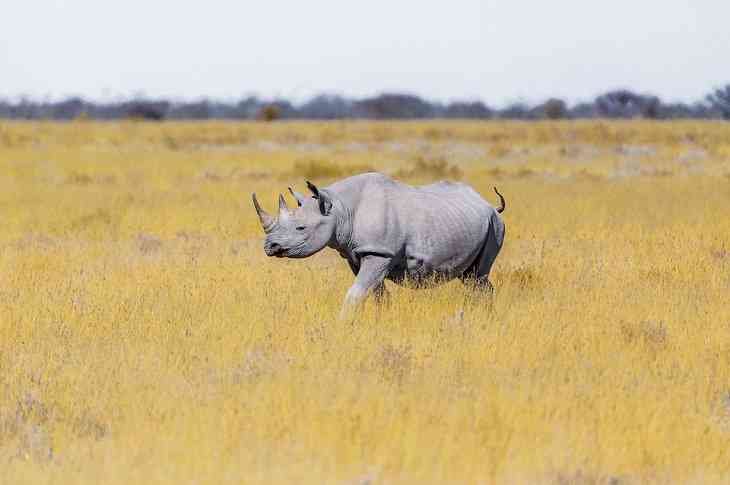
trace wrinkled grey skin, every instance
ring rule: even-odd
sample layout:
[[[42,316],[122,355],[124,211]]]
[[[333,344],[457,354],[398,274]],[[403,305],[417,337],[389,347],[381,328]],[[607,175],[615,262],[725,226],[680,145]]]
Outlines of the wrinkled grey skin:
[[[500,194],[501,207],[496,209],[483,199],[476,191],[466,184],[441,181],[430,185],[413,187],[399,182],[379,173],[366,173],[344,179],[322,189],[306,182],[313,195],[309,198],[288,188],[297,201],[298,208],[289,210],[282,195],[279,199],[279,216],[274,218],[261,209],[254,193],[252,198],[266,235],[264,249],[268,256],[299,258],[311,256],[326,247],[334,248],[346,260],[357,278],[347,293],[341,317],[345,316],[371,292],[379,299],[385,296],[384,279],[401,284],[407,282],[416,286],[459,278],[491,291],[492,286],[488,279],[491,268],[502,246],[506,228],[499,214],[504,210],[504,200]]]

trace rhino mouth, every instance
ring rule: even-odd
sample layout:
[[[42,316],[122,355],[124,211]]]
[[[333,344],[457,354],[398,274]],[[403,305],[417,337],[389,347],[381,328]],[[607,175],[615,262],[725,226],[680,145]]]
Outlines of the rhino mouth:
[[[272,257],[283,257],[287,249],[283,247],[277,243],[269,243],[267,242],[264,246],[264,250],[267,256]]]
[[[288,251],[284,248],[279,247],[275,248],[272,248],[265,251],[268,257],[276,257],[280,258],[286,256],[286,252]]]
[[[271,257],[284,258],[296,258],[305,257],[302,253],[302,244],[291,247],[283,247],[278,244],[274,244],[266,245],[264,249],[267,256]]]

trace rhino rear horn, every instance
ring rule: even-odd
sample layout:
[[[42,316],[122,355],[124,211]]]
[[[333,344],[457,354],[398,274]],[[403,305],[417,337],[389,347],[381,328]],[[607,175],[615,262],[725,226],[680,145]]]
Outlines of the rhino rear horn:
[[[282,194],[279,194],[279,208],[280,212],[284,212],[289,210],[284,197]]]
[[[284,220],[289,218],[291,214],[291,213],[288,207],[285,199],[283,195],[279,193],[279,220]]]

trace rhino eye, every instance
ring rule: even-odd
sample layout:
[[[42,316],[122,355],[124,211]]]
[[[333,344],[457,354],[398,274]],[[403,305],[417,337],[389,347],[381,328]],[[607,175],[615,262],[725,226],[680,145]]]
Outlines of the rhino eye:
[[[297,231],[301,231],[305,230],[306,227],[304,226],[297,226],[296,229]]]

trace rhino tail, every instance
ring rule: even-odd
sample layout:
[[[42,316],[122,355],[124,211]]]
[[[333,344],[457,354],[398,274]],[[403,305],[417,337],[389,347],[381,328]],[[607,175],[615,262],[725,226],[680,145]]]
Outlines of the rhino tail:
[[[495,193],[499,196],[500,200],[500,207],[496,209],[497,213],[501,213],[505,210],[506,206],[505,200],[503,196],[499,192],[496,187],[493,187]]]

